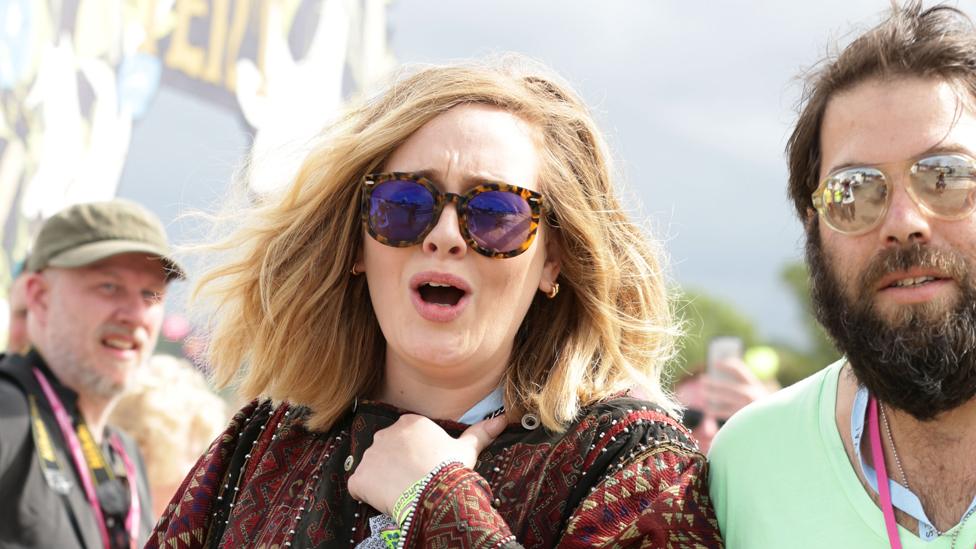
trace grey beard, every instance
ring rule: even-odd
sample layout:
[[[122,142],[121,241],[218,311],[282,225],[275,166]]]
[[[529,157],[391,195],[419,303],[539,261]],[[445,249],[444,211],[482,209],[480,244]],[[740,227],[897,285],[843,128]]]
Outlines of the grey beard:
[[[80,386],[84,387],[89,395],[102,399],[109,400],[119,396],[127,390],[130,383],[115,383],[110,379],[97,374],[91,370],[83,369],[79,369],[76,373],[76,378]]]
[[[42,350],[42,354],[48,366],[58,377],[62,383],[78,392],[97,399],[106,400],[114,399],[123,393],[128,387],[128,382],[119,383],[99,373],[90,365],[79,359],[63,345],[55,344],[51,348]],[[125,379],[131,379],[130,375]]]

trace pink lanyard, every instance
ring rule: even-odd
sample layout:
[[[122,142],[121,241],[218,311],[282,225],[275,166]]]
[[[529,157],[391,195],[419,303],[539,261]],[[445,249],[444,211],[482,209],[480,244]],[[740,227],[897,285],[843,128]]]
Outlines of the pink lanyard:
[[[893,508],[886,465],[882,447],[878,416],[878,403],[873,396],[869,398],[868,409],[868,433],[870,441],[872,456],[876,473],[876,480],[880,501],[891,549],[902,549],[898,532],[898,527]]]
[[[136,547],[141,509],[136,484],[136,473],[134,465],[125,450],[120,440],[117,435],[113,434],[110,440],[111,444],[122,460],[126,473],[130,496],[130,507],[124,523],[126,530],[130,536],[130,543],[132,547]]]
[[[92,482],[90,470],[81,448],[81,444],[74,430],[72,420],[46,378],[38,369],[34,368],[33,372],[52,408],[62,434],[68,445],[85,493],[95,517],[106,549],[110,549],[110,539],[102,510]],[[113,436],[111,440],[111,444],[121,457],[126,471],[130,494],[130,506],[125,522],[126,529],[129,533],[131,545],[135,547],[138,526],[140,509],[136,486],[135,468],[117,437]]]

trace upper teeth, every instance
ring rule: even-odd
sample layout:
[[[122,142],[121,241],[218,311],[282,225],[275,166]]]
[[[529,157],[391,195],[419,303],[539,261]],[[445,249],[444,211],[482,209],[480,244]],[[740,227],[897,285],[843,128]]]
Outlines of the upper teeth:
[[[134,348],[134,344],[130,341],[125,340],[121,339],[111,338],[105,338],[104,342],[109,346],[113,347],[118,349],[127,350]]]
[[[908,278],[897,281],[892,286],[899,287],[903,287],[920,284],[930,281],[935,280],[935,278],[930,276],[922,276],[924,277]]]
[[[451,285],[449,284],[444,284],[433,282],[428,282],[427,285],[433,287],[451,287]]]

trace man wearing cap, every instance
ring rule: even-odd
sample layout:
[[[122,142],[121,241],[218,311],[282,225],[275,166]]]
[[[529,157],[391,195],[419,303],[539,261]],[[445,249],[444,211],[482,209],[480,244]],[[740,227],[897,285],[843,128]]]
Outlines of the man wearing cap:
[[[0,357],[0,547],[115,548],[142,546],[149,533],[151,504],[140,457],[133,441],[105,424],[113,405],[154,349],[163,316],[163,299],[169,280],[184,277],[181,267],[171,258],[163,227],[153,215],[134,203],[117,200],[73,206],[46,220],[38,235],[26,266],[25,292],[27,301],[29,352]]]

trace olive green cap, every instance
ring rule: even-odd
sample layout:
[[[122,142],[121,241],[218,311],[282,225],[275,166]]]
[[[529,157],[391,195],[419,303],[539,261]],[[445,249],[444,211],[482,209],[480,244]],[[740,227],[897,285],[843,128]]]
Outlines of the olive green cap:
[[[34,273],[48,267],[73,268],[85,266],[115,255],[126,253],[143,253],[159,257],[167,269],[167,279],[185,278],[185,271],[171,256],[171,252],[163,226],[156,216],[138,204],[126,200],[116,199],[111,201],[80,204],[72,206],[56,214],[44,222],[36,238],[25,269]]]

